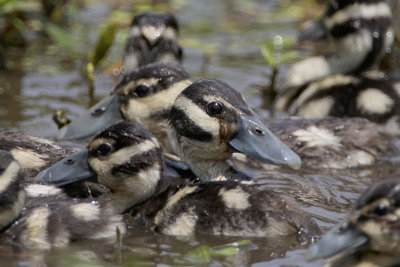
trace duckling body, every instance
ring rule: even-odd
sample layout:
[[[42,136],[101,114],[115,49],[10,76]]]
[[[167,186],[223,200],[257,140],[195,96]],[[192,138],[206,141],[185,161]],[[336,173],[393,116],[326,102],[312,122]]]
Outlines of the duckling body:
[[[88,239],[111,239],[116,237],[116,227],[120,229],[121,233],[125,233],[126,229],[121,216],[112,209],[112,207],[108,201],[94,203],[90,201],[78,201],[67,196],[60,189],[53,186],[45,185],[32,184],[25,187],[22,186],[23,179],[18,162],[13,159],[11,154],[4,150],[0,150],[0,164],[2,168],[2,172],[0,176],[1,185],[0,202],[0,228],[3,233],[2,237],[3,243],[9,243],[17,242],[27,249],[47,249],[66,246],[71,240]]]
[[[0,129],[0,149],[2,149],[10,152],[21,167],[21,173],[24,178],[24,181],[29,182],[42,170],[50,166],[65,157],[81,149],[83,147],[77,144],[67,143],[60,144],[50,140],[29,135],[24,133],[5,130]]]
[[[333,229],[324,236],[319,243],[310,248],[308,255],[309,259],[322,258],[330,258],[326,266],[398,266],[400,263],[399,252],[400,254],[400,222],[399,218],[400,180],[398,177],[388,179],[384,180],[372,186],[363,193],[357,201],[346,220]]]
[[[198,234],[233,235],[264,236],[273,237],[293,234],[308,238],[314,237],[319,234],[319,229],[310,217],[299,211],[293,200],[260,186],[243,184],[237,181],[219,182],[207,182],[196,184],[183,183],[179,185],[165,186],[164,170],[162,149],[156,139],[144,128],[139,125],[122,122],[108,128],[99,134],[88,146],[88,150],[80,152],[87,157],[87,164],[79,163],[69,166],[57,163],[47,170],[41,173],[37,178],[41,182],[48,181],[58,184],[66,183],[70,178],[74,177],[76,172],[81,173],[90,170],[96,175],[99,182],[110,188],[109,197],[113,200],[116,210],[124,211],[133,216],[137,220],[145,223],[153,229],[164,234],[190,236]],[[78,166],[88,165],[83,170]]]
[[[126,44],[124,58],[124,64],[126,67],[128,72],[135,70],[138,68],[154,62],[170,62],[176,64],[180,63],[182,58],[182,49],[178,41],[179,27],[177,20],[173,15],[163,13],[159,14],[150,12],[145,12],[134,17],[132,22],[130,36]]]
[[[327,116],[346,117],[364,117],[378,124],[382,132],[394,136],[400,136],[400,124],[399,120],[400,108],[400,82],[390,78],[380,72],[369,71],[385,53],[390,52],[393,41],[393,35],[391,25],[391,11],[389,5],[384,1],[349,1],[341,0],[329,2],[323,17],[301,33],[300,39],[308,39],[313,38],[316,32],[323,32],[330,44],[336,48],[334,53],[330,55],[307,58],[293,65],[289,70],[285,78],[285,89],[275,103],[274,108],[279,111],[309,119],[322,118]]]

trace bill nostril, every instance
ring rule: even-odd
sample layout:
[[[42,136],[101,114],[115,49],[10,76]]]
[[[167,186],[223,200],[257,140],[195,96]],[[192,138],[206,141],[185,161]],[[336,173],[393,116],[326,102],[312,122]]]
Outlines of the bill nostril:
[[[72,159],[67,159],[69,160],[65,161],[65,164],[70,165],[74,163],[76,161]]]
[[[98,108],[91,112],[93,116],[94,115],[98,115],[102,113],[106,110],[106,107],[101,107],[99,108]]]
[[[253,129],[252,132],[257,135],[262,136],[266,135],[264,134],[266,133],[262,130],[257,128],[255,129]]]

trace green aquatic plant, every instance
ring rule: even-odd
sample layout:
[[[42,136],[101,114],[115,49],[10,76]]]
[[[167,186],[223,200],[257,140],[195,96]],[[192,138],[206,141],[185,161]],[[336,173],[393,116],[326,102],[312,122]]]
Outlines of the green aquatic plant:
[[[276,82],[277,76],[280,70],[280,65],[286,63],[292,62],[298,58],[298,54],[296,50],[291,50],[288,48],[292,47],[295,41],[291,38],[284,38],[277,34],[272,40],[270,38],[260,45],[260,50],[262,55],[266,62],[272,69],[272,71],[269,77],[270,82],[269,86],[261,87],[263,97],[264,107],[269,107],[274,100],[277,95]]]
[[[242,240],[236,242],[214,247],[210,247],[206,245],[199,246],[185,254],[183,257],[184,260],[193,264],[204,264],[209,263],[212,257],[220,257],[233,256],[239,254],[243,250],[252,246],[253,245],[250,240]]]

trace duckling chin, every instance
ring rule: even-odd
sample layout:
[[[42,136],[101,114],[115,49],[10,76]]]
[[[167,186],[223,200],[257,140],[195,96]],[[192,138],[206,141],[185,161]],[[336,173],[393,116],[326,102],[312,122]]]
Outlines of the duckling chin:
[[[124,64],[128,72],[135,70],[138,68],[154,62],[168,62],[177,64],[181,62],[182,58],[182,49],[178,41],[179,29],[178,23],[175,17],[169,14],[161,13],[159,14],[150,12],[146,12],[135,16],[132,22],[130,36],[126,44],[124,57]]]
[[[57,184],[64,184],[77,179],[85,179],[95,175],[100,182],[110,188],[111,192],[109,196],[113,201],[116,210],[126,212],[136,218],[135,222],[145,222],[151,229],[165,234],[189,236],[199,234],[264,236],[271,237],[286,235],[295,235],[308,240],[316,236],[320,233],[318,228],[311,218],[298,209],[294,201],[290,198],[272,191],[260,186],[243,184],[237,181],[211,182],[195,184],[189,184],[184,182],[177,186],[169,186],[163,173],[165,169],[162,150],[158,142],[149,131],[139,125],[121,122],[104,130],[88,145],[88,149],[80,152],[65,160],[73,163],[69,165],[61,161],[38,175],[37,180],[41,182],[51,182]]]
[[[390,48],[393,42],[394,36],[391,25],[392,14],[389,5],[383,0],[370,2],[361,0],[357,1],[338,0],[336,1],[328,1],[325,11],[321,19],[309,25],[306,29],[301,32],[299,38],[301,41],[308,40],[324,39],[328,41],[326,46],[333,46],[335,51],[332,55],[310,57],[293,65],[289,70],[285,78],[285,88],[295,87],[332,74],[343,74],[358,73],[370,69]]]
[[[310,259],[325,258],[329,258],[328,266],[397,266],[400,262],[399,254],[400,252],[400,221],[399,217],[400,185],[400,177],[387,179],[372,186],[363,193],[355,204],[347,219],[341,223],[325,235],[317,244],[310,248],[307,257]]]
[[[25,248],[30,249],[49,249],[55,247],[65,247],[71,240],[90,239],[102,239],[115,240],[117,227],[123,235],[126,230],[125,225],[122,221],[122,217],[114,211],[108,200],[94,203],[90,200],[84,200],[80,202],[63,194],[62,190],[53,186],[33,184],[29,185],[24,188],[22,185],[23,179],[18,162],[14,160],[11,154],[4,150],[0,150],[0,229],[2,232],[2,243],[13,243],[17,242]]]

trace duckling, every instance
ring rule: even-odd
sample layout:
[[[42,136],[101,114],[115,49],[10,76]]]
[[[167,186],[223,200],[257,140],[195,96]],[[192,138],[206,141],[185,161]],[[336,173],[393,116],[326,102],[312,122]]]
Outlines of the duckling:
[[[347,218],[323,237],[319,242],[309,249],[307,256],[310,260],[320,258],[329,258],[328,266],[398,266],[400,263],[400,217],[399,219],[400,210],[399,206],[400,200],[400,177],[394,177],[382,181],[372,186],[363,193],[357,201]]]
[[[50,140],[30,135],[23,133],[0,129],[0,149],[5,150],[10,152],[14,158],[19,164],[21,168],[21,174],[24,178],[24,181],[31,181],[39,172],[65,157],[81,149],[81,145],[70,143],[64,143],[60,144]]]
[[[159,14],[150,12],[145,12],[134,17],[132,23],[130,36],[126,44],[124,59],[124,64],[128,72],[135,70],[138,68],[154,62],[171,62],[177,64],[181,62],[182,58],[182,49],[178,41],[179,27],[176,18],[172,15],[163,13]]]
[[[274,108],[279,111],[309,119],[331,116],[342,117],[364,117],[378,124],[380,131],[392,136],[400,136],[400,81],[390,78],[383,73],[375,71],[365,71],[373,66],[390,47],[393,41],[393,36],[391,28],[391,13],[390,8],[385,1],[376,1],[372,3],[368,1],[329,1],[327,10],[324,17],[317,23],[313,24],[312,30],[306,30],[306,34],[300,35],[303,40],[308,33],[319,31],[314,28],[318,25],[326,30],[332,38],[328,39],[338,46],[336,53],[328,57],[314,57],[306,59],[294,65],[288,72],[286,77],[287,87],[274,104]],[[315,61],[323,61],[323,67]],[[306,72],[311,71],[309,76]]]
[[[90,239],[95,240],[99,239],[111,240],[116,237],[116,229],[118,228],[122,235],[126,232],[126,228],[121,216],[113,210],[112,206],[108,200],[100,202],[82,201],[79,202],[66,196],[59,188],[48,185],[31,184],[26,187],[22,186],[23,177],[20,171],[20,167],[18,163],[8,151],[0,150],[0,229],[3,233],[1,237],[3,244],[6,242],[12,244],[16,242],[24,247],[28,249],[42,249],[46,250],[55,247],[65,247],[71,240]]]
[[[90,109],[85,113],[81,114],[77,120],[73,120],[71,123],[60,129],[56,139],[63,140],[74,140],[81,139],[93,136],[103,129],[119,121],[126,120],[143,124],[146,127],[159,139],[167,152],[172,152],[167,137],[166,128],[169,112],[178,94],[189,85],[192,83],[189,79],[189,75],[178,65],[163,63],[153,63],[125,75],[117,85],[112,93]]]
[[[89,145],[87,149],[69,158],[70,165],[63,161],[57,163],[37,176],[37,182],[49,182],[60,185],[79,179],[85,179],[92,176],[97,176],[98,181],[110,188],[110,197],[114,202],[116,210],[122,211],[134,217],[136,222],[144,222],[152,229],[163,234],[187,236],[198,234],[262,236],[273,237],[285,235],[298,235],[307,238],[312,238],[319,234],[319,229],[309,216],[299,210],[292,199],[261,186],[245,184],[235,181],[192,183],[183,183],[177,186],[165,186],[164,168],[162,148],[156,138],[146,129],[139,125],[126,122],[122,122],[112,126],[98,134]],[[231,114],[234,107],[241,110],[243,116],[252,116],[239,94],[231,92],[237,101],[230,104],[220,96],[219,102],[224,104],[224,114],[234,121],[235,115]],[[199,130],[189,124],[187,128]],[[209,98],[214,96],[209,94],[204,96]],[[203,85],[209,81],[201,81]],[[239,116],[236,120],[244,120]],[[190,106],[192,111],[196,106]]]
[[[370,69],[385,53],[389,51],[394,39],[391,24],[392,16],[391,9],[385,0],[370,1],[366,0],[356,0],[354,1],[344,0],[327,1],[326,9],[321,19],[311,24],[304,30],[300,34],[299,38],[301,41],[308,40],[314,40],[324,38],[328,41],[328,46],[334,46],[335,52],[331,54],[307,58],[293,65],[289,70],[285,78],[285,88],[296,87],[321,78],[335,74],[345,74],[358,73]]]

